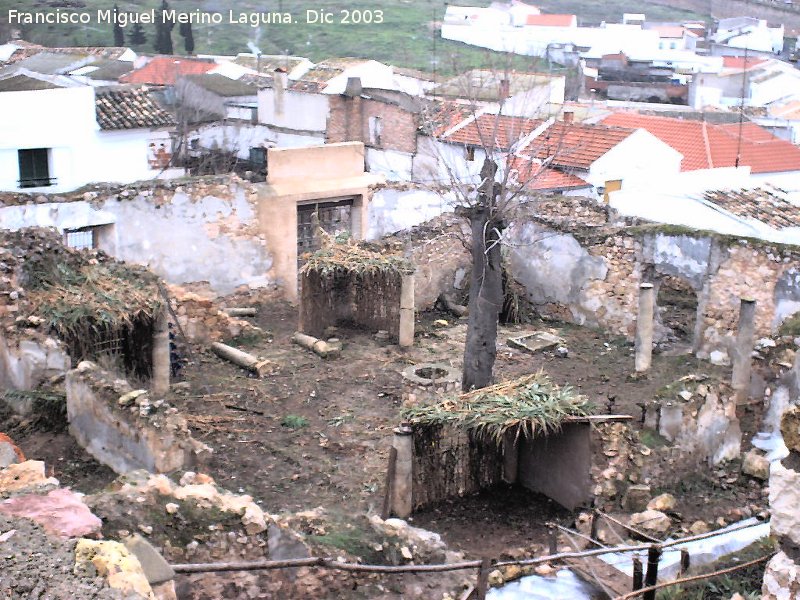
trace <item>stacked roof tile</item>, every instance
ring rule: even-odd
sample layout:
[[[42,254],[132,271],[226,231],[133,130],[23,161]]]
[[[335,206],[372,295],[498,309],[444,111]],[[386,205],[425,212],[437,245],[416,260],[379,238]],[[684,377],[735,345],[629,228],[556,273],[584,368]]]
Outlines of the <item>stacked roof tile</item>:
[[[557,122],[533,140],[526,151],[541,160],[549,160],[550,165],[566,168],[588,169],[598,159],[634,133],[633,129],[576,123]]]
[[[214,62],[203,60],[180,58],[169,56],[158,56],[149,61],[146,65],[119,78],[120,83],[144,84],[164,86],[170,86],[175,84],[177,78],[187,75],[207,73],[217,66]]]
[[[752,173],[766,173],[800,171],[800,149],[788,142],[774,136],[762,128],[752,123],[717,125],[706,122],[620,112],[604,118],[602,124],[631,128],[645,129],[685,156],[680,167],[683,171],[734,166],[749,166]]]
[[[492,114],[482,114],[443,138],[443,141],[487,148],[491,147],[506,151],[523,138],[531,133],[542,124],[544,120],[520,117],[504,116]]]
[[[785,198],[779,190],[763,188],[753,189],[708,191],[703,195],[706,200],[737,216],[760,221],[778,230],[790,227],[800,227],[800,209]]]
[[[95,99],[96,117],[102,130],[114,130],[164,127],[174,125],[175,121],[172,116],[158,105],[148,91],[140,89],[119,89],[97,92]]]

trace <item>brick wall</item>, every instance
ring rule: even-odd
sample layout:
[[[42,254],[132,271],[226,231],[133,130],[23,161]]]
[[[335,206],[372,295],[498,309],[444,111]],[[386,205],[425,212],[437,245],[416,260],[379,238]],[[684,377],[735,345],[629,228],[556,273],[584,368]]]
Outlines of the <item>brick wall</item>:
[[[361,97],[331,96],[326,142],[331,143],[349,141],[360,141],[369,147],[398,151],[411,154],[416,152],[416,139],[418,119],[417,115],[392,103],[369,99]],[[371,117],[379,117],[381,121],[380,145],[373,143],[370,134],[370,121]]]

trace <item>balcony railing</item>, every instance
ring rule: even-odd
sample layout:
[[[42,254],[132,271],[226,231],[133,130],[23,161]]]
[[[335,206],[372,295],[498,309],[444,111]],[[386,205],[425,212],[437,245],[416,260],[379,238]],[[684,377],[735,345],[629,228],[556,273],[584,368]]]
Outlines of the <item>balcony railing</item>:
[[[19,186],[21,188],[25,188],[44,187],[56,185],[57,179],[52,177],[38,177],[36,178],[22,179],[18,180]]]

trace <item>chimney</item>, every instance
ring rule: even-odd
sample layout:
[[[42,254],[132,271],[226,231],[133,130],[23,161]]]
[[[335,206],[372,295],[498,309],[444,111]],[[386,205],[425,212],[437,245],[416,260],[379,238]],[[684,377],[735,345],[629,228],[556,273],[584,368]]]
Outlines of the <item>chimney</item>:
[[[348,77],[347,83],[345,88],[344,95],[351,98],[360,97],[362,92],[362,85],[360,77]]]
[[[573,123],[574,121],[574,112],[572,111],[564,111],[563,114],[563,122],[566,123]]]
[[[284,112],[284,101],[285,91],[288,86],[288,75],[283,67],[278,67],[274,72],[273,82],[274,90],[274,111],[276,115],[282,115]]]
[[[505,79],[501,79],[499,86],[499,95],[501,100],[506,99],[510,97],[510,83],[509,79],[503,78]]]

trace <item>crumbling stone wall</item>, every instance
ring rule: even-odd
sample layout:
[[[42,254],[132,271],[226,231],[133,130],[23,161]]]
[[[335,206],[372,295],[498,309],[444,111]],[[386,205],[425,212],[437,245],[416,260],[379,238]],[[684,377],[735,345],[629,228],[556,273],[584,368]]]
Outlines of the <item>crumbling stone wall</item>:
[[[258,186],[232,175],[174,180],[157,180],[122,186],[105,184],[93,185],[72,193],[56,195],[10,193],[0,194],[0,228],[16,229],[29,226],[55,227],[60,230],[90,226],[103,228],[94,239],[97,247],[122,260],[144,264],[170,282],[179,284],[206,281],[217,294],[229,294],[241,286],[255,288],[269,285],[272,257],[268,248],[268,236],[281,234],[280,224],[274,224],[274,230],[262,230],[258,217]]]
[[[788,316],[800,309],[800,249],[791,246],[656,225],[637,226],[614,220],[614,215],[601,207],[589,208],[584,200],[561,196],[557,206],[550,202],[535,207],[529,220],[519,220],[509,231],[511,273],[526,288],[529,299],[542,314],[583,324],[600,327],[631,338],[635,328],[639,283],[649,281],[658,285],[665,276],[678,278],[696,292],[698,301],[694,346],[700,357],[717,351],[722,362],[730,355],[738,318],[740,297],[756,299],[756,336],[767,336]],[[663,327],[657,326],[656,339],[665,337]]]
[[[143,468],[156,474],[202,465],[210,455],[211,448],[191,438],[186,419],[164,400],[152,398],[145,390],[133,390],[127,381],[101,369],[91,362],[84,361],[66,375],[67,414],[72,435],[94,457],[120,474]]]

